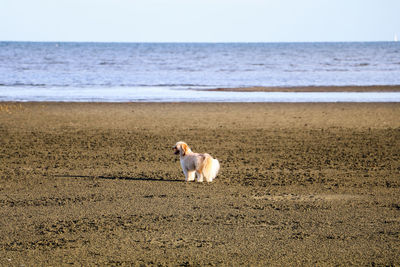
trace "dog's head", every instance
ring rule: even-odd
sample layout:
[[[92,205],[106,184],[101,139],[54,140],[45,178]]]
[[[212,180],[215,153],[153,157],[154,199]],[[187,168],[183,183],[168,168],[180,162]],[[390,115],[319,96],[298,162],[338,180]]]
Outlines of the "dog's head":
[[[181,154],[179,155],[184,156],[191,151],[187,144],[185,142],[179,141],[181,142],[177,142],[175,146],[173,148],[175,156],[176,155]]]

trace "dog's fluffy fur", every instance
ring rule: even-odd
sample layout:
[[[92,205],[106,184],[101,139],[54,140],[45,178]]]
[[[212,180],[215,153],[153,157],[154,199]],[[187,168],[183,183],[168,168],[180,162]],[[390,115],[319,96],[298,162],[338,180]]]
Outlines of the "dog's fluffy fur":
[[[220,166],[219,161],[213,158],[207,153],[202,154],[200,153],[193,153],[189,147],[185,142],[177,142],[173,148],[176,155],[180,154],[180,161],[185,177],[185,181],[195,181],[195,174],[196,174],[198,182],[203,182],[203,178],[208,182],[212,182],[218,173]]]

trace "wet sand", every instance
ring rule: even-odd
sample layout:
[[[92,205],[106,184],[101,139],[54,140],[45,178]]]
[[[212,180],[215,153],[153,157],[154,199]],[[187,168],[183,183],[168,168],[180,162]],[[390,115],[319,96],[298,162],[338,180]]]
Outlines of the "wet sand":
[[[173,265],[177,266],[212,265],[250,265],[254,266],[277,265],[400,265],[400,104],[291,104],[163,103],[0,103],[0,266],[57,266],[70,264],[85,265]],[[185,140],[195,152],[207,152],[221,160],[221,172],[213,183],[185,183],[178,159],[172,152],[172,146],[179,140]]]
[[[381,86],[377,85],[375,86],[307,86],[301,87],[303,86],[285,87],[267,87],[263,86],[253,87],[226,88],[209,89],[206,91],[218,91],[241,92],[400,92],[400,85],[383,85]]]

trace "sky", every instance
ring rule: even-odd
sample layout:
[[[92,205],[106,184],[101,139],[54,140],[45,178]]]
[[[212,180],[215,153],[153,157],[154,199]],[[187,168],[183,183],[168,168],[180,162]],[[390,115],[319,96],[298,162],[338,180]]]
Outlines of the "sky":
[[[400,37],[400,0],[0,0],[0,41],[75,41],[98,42],[299,42],[364,41],[393,41],[395,33]]]

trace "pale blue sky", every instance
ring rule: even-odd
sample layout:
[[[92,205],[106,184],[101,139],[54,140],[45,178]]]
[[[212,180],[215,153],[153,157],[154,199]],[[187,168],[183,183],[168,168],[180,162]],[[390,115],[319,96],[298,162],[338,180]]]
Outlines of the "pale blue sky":
[[[396,32],[400,38],[400,0],[227,0],[64,0],[0,0],[0,41],[89,41],[122,42],[280,42],[345,41],[392,41]]]

